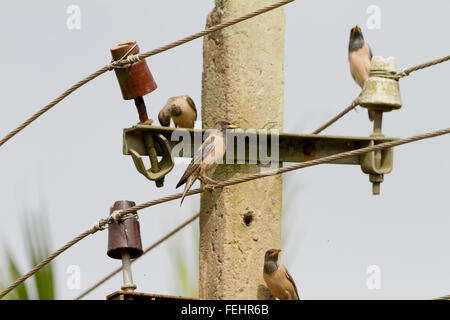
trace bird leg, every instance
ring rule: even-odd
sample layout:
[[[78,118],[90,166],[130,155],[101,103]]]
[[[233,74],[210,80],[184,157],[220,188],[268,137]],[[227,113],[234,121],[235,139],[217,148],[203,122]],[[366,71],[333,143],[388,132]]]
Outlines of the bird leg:
[[[204,189],[208,190],[209,191],[213,191],[218,183],[219,182],[215,180],[211,178],[210,178],[203,174],[200,174],[199,179],[205,184]]]
[[[211,192],[215,190],[215,186],[211,184],[206,184],[205,186],[204,184],[204,189]]]

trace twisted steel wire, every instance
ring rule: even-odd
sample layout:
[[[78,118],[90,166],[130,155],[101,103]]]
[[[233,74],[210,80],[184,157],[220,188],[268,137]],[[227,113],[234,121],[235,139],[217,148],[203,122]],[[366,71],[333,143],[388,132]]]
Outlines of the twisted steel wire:
[[[403,77],[407,76],[411,73],[419,70],[433,66],[450,60],[450,55],[443,57],[421,64],[408,68],[402,70],[393,75],[382,75],[386,77],[398,80]],[[337,115],[324,124],[313,132],[313,134],[318,134],[330,126],[356,107],[359,105],[358,98],[353,101],[351,105],[346,108]],[[372,73],[372,75],[376,75],[376,73]]]
[[[144,255],[149,252],[168,239],[189,224],[197,219],[201,215],[198,213],[171,231],[154,243],[145,249],[140,257],[131,260],[132,263],[140,258]],[[79,300],[81,299],[94,290],[107,281],[122,270],[122,267],[119,267],[113,271],[87,289],[73,300]]]
[[[118,68],[123,68],[124,66],[163,52],[171,49],[196,39],[249,19],[256,16],[283,6],[296,0],[284,0],[264,7],[242,16],[210,27],[200,32],[196,33],[153,50],[143,53],[135,55],[131,55],[123,59],[115,61],[105,66],[78,82],[30,117],[0,140],[0,147],[42,115],[60,102],[65,98],[85,84],[96,78],[106,72]]]
[[[369,152],[390,148],[425,139],[431,138],[450,133],[450,128],[444,129],[379,144],[324,157],[281,168],[253,174],[246,176],[231,179],[217,183],[214,188],[221,188],[265,177],[277,175],[291,171],[322,164],[349,157],[360,155]],[[115,211],[107,219],[100,219],[97,223],[49,256],[44,260],[33,268],[26,274],[20,277],[4,290],[0,294],[0,299],[8,293],[18,286],[24,281],[38,271],[57,256],[87,236],[105,228],[109,224],[118,221],[127,215],[146,208],[177,199],[182,197],[183,193],[176,194],[150,201],[122,210]],[[185,196],[189,196],[200,193],[205,192],[203,187],[187,192]]]

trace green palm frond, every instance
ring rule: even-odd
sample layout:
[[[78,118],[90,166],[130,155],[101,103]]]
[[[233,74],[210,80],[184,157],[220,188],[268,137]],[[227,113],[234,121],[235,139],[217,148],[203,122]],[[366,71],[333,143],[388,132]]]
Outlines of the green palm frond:
[[[176,279],[176,286],[180,295],[193,298],[198,297],[198,258],[199,229],[198,222],[193,222],[193,229],[188,228],[181,233],[176,235],[173,240],[169,242],[171,256],[177,271],[177,276],[173,278]],[[194,244],[194,249],[187,250],[191,245],[183,239],[192,238]],[[192,252],[193,257],[188,254],[187,252]]]
[[[10,281],[5,280],[11,279],[15,279],[21,276],[21,273],[9,249],[10,248],[5,247],[4,251],[5,251],[4,255],[6,256],[6,268],[1,268],[2,272],[0,274],[0,289],[3,290]],[[23,283],[14,290],[7,295],[4,299],[9,300],[28,300],[28,294],[27,289]]]
[[[24,222],[26,230],[25,235],[27,246],[27,250],[31,265],[34,266],[47,257],[50,253],[50,241],[49,234],[46,230],[48,223],[45,215],[41,215],[38,217],[34,215],[28,215]],[[38,272],[35,274],[34,279],[39,301],[40,300],[54,300],[54,295],[53,274],[52,265],[48,264]]]
[[[24,216],[22,225],[24,226],[24,238],[26,245],[26,252],[30,265],[27,269],[34,266],[47,257],[50,253],[50,233],[48,229],[49,223],[45,214],[35,215],[28,212]],[[43,300],[52,300],[55,298],[53,269],[51,262],[48,265],[36,273],[33,277],[36,290],[31,290],[24,282],[19,286],[6,296],[5,299],[18,300],[38,299]],[[3,289],[23,274],[18,266],[17,260],[13,254],[5,244],[3,250],[7,261],[6,266],[0,266],[0,289]]]
[[[197,295],[196,281],[193,281],[192,276],[189,272],[189,269],[186,256],[183,252],[186,252],[179,247],[175,247],[175,258],[177,269],[178,274],[177,281],[179,281],[179,285],[182,291],[182,295],[190,297],[196,297]]]

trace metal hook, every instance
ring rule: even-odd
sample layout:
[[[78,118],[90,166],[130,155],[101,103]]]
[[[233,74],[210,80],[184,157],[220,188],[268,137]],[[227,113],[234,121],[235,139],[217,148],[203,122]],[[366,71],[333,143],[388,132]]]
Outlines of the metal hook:
[[[143,175],[148,179],[156,182],[156,187],[162,187],[164,183],[164,179],[165,175],[169,173],[174,167],[174,162],[171,153],[171,148],[169,142],[162,134],[158,134],[154,135],[150,133],[145,134],[143,138],[149,155],[151,165],[151,169],[146,169],[143,161],[141,156],[138,152],[133,149],[129,150],[136,168],[138,172],[139,172]],[[157,155],[154,137],[160,148],[163,155],[162,160],[158,163]]]
[[[361,168],[364,173],[369,174],[369,178],[373,185],[373,189],[372,191],[374,195],[380,194],[380,183],[384,181],[384,174],[387,174],[391,172],[393,168],[393,164],[394,152],[393,148],[372,152],[367,153],[360,156],[360,162]],[[369,147],[375,145],[375,142],[373,140],[369,143]]]

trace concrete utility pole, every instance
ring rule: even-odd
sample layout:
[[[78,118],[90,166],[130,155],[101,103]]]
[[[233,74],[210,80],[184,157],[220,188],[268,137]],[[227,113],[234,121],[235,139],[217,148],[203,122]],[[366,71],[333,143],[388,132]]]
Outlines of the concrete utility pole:
[[[200,232],[200,262],[199,297],[205,299],[267,299],[271,297],[265,286],[262,274],[264,254],[267,249],[280,247],[281,229],[282,176],[274,176],[202,194],[201,199]],[[212,34],[204,39],[204,61],[202,85],[202,119],[204,128],[211,128],[217,120],[226,120],[245,128],[261,129],[268,121],[277,121],[275,128],[282,129],[284,96],[284,54],[285,20],[284,10],[281,8]],[[272,3],[274,0],[215,0],[216,6],[207,18],[207,26],[211,26],[247,13]],[[260,171],[260,165],[218,165],[213,178],[217,180],[223,180]]]

